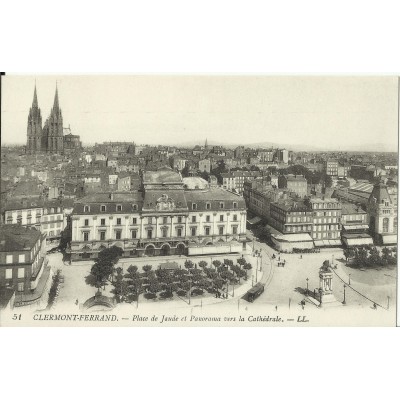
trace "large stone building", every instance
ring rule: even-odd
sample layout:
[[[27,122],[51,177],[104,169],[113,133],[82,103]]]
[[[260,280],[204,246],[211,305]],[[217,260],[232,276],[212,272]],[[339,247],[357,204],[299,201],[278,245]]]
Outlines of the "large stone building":
[[[70,250],[72,260],[94,258],[104,248],[115,245],[122,248],[125,256],[141,256],[187,254],[191,255],[204,254],[238,253],[242,251],[245,240],[246,224],[246,206],[243,198],[220,188],[199,187],[194,185],[195,189],[185,189],[181,175],[167,167],[154,171],[146,171],[143,176],[143,190],[126,193],[98,193],[83,198],[75,204],[72,216],[72,240]]]
[[[51,153],[63,153],[63,119],[61,110],[59,106],[58,92],[58,88],[56,88],[54,103],[49,116],[42,128],[42,120],[41,111],[38,105],[36,86],[35,86],[32,106],[29,112],[27,131],[27,144],[26,151],[31,154],[34,153],[46,152]]]
[[[374,186],[368,201],[367,207],[367,211],[369,218],[370,233],[378,244],[397,244],[397,188],[393,188],[391,193],[386,185],[380,182]]]
[[[50,114],[42,127],[42,118],[41,111],[38,104],[36,85],[35,86],[32,106],[29,111],[27,129],[27,140],[26,151],[28,154],[47,153],[53,153],[61,154],[65,152],[70,153],[81,149],[80,137],[71,133],[70,127],[66,128],[63,127],[63,118],[61,109],[59,103],[58,90],[57,86],[53,105]],[[64,137],[64,130],[66,134]]]
[[[10,201],[4,204],[2,208],[2,214],[5,225],[18,225],[30,228],[34,228],[45,234],[46,240],[47,242],[60,239],[61,233],[67,225],[67,217],[64,211],[64,205],[62,201],[58,200],[45,200],[38,198],[33,198],[29,199],[24,199],[20,201]]]
[[[64,154],[73,153],[82,149],[82,144],[80,140],[80,136],[78,135],[74,135],[72,134],[70,126],[68,128],[64,128],[63,147]]]
[[[47,304],[47,293],[51,283],[51,269],[46,264],[45,241],[45,235],[36,230],[16,225],[3,225],[0,230],[0,297],[9,292],[13,292],[13,306],[30,306],[36,309],[43,309]]]
[[[308,190],[307,189],[307,181],[304,176],[300,175],[297,175],[290,174],[286,175],[283,175],[279,176],[278,181],[279,188],[285,188],[297,194],[299,197],[303,198],[308,195],[307,194]]]
[[[315,246],[323,247],[330,246],[340,246],[341,242],[340,239],[341,227],[340,223],[341,219],[341,203],[335,199],[323,199],[315,198],[310,200],[310,205],[313,211],[313,218],[312,233],[311,233]]]

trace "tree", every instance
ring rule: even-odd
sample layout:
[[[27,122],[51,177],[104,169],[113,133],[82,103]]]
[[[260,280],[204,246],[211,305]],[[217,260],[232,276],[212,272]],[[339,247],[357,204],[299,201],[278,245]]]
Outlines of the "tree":
[[[152,266],[150,265],[144,265],[142,268],[143,270],[146,274],[152,270]]]
[[[113,266],[96,262],[92,267],[90,272],[93,277],[94,277],[95,281],[95,286],[100,289],[100,288],[105,286],[106,282],[113,273]]]
[[[246,264],[246,260],[242,257],[242,258],[237,259],[237,263],[241,266],[245,265]]]
[[[248,276],[248,272],[251,268],[252,270],[252,265],[249,263],[247,263],[243,265],[243,267],[245,271],[245,278],[247,281]]]
[[[59,248],[61,252],[65,252],[65,251],[69,244],[70,245],[72,238],[72,234],[70,229],[66,228],[61,232],[61,235],[59,247]]]
[[[161,286],[164,291],[163,297],[171,297],[173,296],[173,292],[177,290],[178,286],[175,281],[174,276],[167,270],[158,270],[157,273],[159,281]]]
[[[202,260],[198,262],[198,264],[200,268],[205,269],[207,266],[208,265],[206,261]]]
[[[217,260],[214,260],[212,263],[217,270],[221,265],[221,261]]]
[[[233,266],[233,260],[229,259],[224,259],[223,263],[224,265],[229,267]]]
[[[190,260],[186,260],[184,263],[185,268],[189,270],[194,268],[194,263]]]
[[[155,277],[150,278],[148,284],[146,288],[147,292],[151,295],[145,295],[145,297],[150,298],[155,298],[157,294],[161,289],[161,285],[159,281]]]
[[[135,297],[137,301],[142,290],[142,288],[143,282],[138,271],[138,267],[133,265],[132,265],[128,267],[127,271],[128,273],[124,276],[127,280],[129,289],[131,294]]]
[[[349,258],[353,258],[355,255],[355,253],[353,249],[349,248],[345,248],[343,251],[344,256],[346,260],[346,262],[347,262]]]

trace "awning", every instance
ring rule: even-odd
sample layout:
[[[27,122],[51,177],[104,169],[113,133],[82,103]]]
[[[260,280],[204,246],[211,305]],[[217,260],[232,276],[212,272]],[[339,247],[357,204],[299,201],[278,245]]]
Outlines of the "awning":
[[[261,218],[257,216],[249,220],[247,220],[248,223],[252,225],[259,223],[261,220]]]
[[[370,227],[366,224],[353,224],[355,225],[349,224],[344,224],[343,227],[346,230],[356,230],[367,229]]]
[[[306,233],[301,233],[297,234],[279,234],[281,235],[271,234],[271,235],[274,239],[280,241],[284,241],[293,243],[298,242],[312,242],[312,239],[310,235]]]
[[[382,235],[382,240],[383,244],[397,244],[397,235]]]
[[[324,240],[314,240],[314,242],[315,246],[320,247],[339,246],[341,245],[341,243],[339,239],[326,239]]]
[[[373,244],[373,241],[371,237],[369,238],[344,238],[345,243],[349,246],[368,245]]]

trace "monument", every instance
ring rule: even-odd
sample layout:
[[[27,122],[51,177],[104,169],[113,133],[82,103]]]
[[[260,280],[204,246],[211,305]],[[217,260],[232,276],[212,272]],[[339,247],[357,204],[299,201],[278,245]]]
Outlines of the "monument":
[[[338,303],[333,293],[333,273],[330,268],[328,259],[323,264],[319,270],[320,286],[319,285],[320,302],[320,306],[332,303]]]

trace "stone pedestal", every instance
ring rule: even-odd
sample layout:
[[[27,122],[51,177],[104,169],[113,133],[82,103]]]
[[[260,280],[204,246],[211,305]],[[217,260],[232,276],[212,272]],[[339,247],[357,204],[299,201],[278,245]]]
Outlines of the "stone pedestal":
[[[319,292],[320,296],[320,300],[321,306],[325,304],[337,302],[336,298],[333,294],[333,274],[329,268],[322,266],[319,271],[320,285]]]

